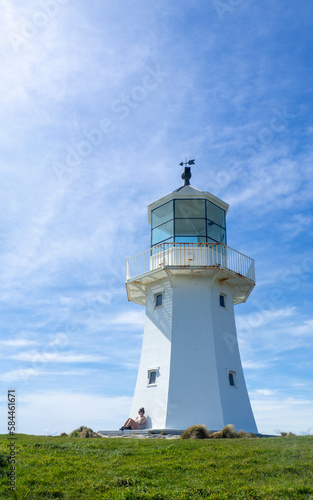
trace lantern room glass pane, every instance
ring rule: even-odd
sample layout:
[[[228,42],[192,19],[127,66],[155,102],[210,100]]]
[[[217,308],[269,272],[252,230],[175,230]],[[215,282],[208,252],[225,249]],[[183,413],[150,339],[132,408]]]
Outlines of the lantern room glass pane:
[[[205,219],[175,219],[175,236],[190,235],[195,235],[204,236],[206,235],[205,228]]]
[[[172,244],[174,241],[172,236],[171,238],[162,241],[155,244],[152,243],[152,248],[153,246],[151,253],[152,255],[156,255],[162,252],[171,246],[169,245]]]
[[[225,229],[224,229],[210,221],[208,221],[207,226],[207,233],[208,239],[211,239],[216,241],[220,243],[225,243],[226,239]]]
[[[203,236],[177,236],[179,237],[175,237],[175,243],[204,243],[206,242],[206,238]]]
[[[175,218],[182,218],[186,219],[193,218],[205,218],[205,200],[197,199],[193,199],[191,200],[175,200]]]
[[[207,201],[207,219],[225,228],[225,211],[213,203],[209,201]]]
[[[171,201],[157,208],[152,211],[152,228],[153,228],[173,219],[173,201]]]
[[[154,229],[152,229],[152,245],[155,245],[173,236],[173,221],[169,221],[161,225]]]

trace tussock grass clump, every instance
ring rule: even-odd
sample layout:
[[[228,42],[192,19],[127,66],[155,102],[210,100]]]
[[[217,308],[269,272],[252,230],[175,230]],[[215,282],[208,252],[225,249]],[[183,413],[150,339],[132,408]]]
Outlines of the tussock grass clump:
[[[237,436],[235,437],[240,438],[256,438],[256,435],[255,434],[251,432],[252,433],[246,433],[245,431],[241,430],[237,432]]]
[[[102,435],[98,433],[93,431],[91,428],[87,428],[86,426],[80,426],[80,427],[73,431],[69,434],[69,437],[91,438],[102,438]]]
[[[237,438],[244,438],[248,435],[244,432],[246,431],[241,430],[237,432]]]
[[[210,433],[207,428],[203,425],[201,424],[197,424],[199,425],[195,425],[191,426],[184,431],[181,435],[181,439],[206,439],[210,437]]]
[[[237,434],[238,434],[235,430],[234,426],[231,424],[230,424],[226,426],[220,431],[216,432],[212,434],[211,438],[216,439],[223,438],[221,439],[228,438],[237,438]]]
[[[223,439],[246,438],[256,438],[256,435],[252,433],[246,433],[243,429],[237,432],[232,424],[229,424],[219,431],[213,433],[207,429],[204,425],[198,425],[190,426],[181,436],[182,439]]]
[[[228,424],[230,425],[225,426],[222,430],[211,434],[210,438],[217,439],[221,439],[248,438],[256,438],[256,435],[253,433],[247,433],[243,430],[241,430],[237,432],[232,424]]]

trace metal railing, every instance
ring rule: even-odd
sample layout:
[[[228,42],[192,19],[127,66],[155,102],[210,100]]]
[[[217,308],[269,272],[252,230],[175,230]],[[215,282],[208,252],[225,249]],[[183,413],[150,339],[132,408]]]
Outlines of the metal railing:
[[[150,272],[154,271],[167,267],[218,267],[226,269],[245,277],[255,282],[255,275],[254,260],[246,256],[223,244],[217,243],[162,243],[151,248],[145,251],[126,259],[126,279],[130,280]]]

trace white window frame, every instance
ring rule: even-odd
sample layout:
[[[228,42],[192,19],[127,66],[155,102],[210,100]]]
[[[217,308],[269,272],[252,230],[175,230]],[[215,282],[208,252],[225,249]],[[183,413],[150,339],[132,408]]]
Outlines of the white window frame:
[[[152,387],[157,385],[157,381],[158,373],[159,368],[154,367],[147,370],[147,385],[148,387]],[[155,373],[155,382],[151,383],[150,382],[150,377],[152,373]]]

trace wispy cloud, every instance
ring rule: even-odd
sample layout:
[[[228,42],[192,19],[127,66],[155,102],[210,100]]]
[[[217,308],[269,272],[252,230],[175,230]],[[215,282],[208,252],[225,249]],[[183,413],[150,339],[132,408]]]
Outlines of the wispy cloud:
[[[258,389],[250,393],[250,397],[255,398],[256,398],[259,396],[274,396],[276,395],[278,391],[277,390],[263,389]]]
[[[313,217],[309,215],[301,214],[295,214],[286,220],[286,221],[282,223],[281,227],[286,233],[286,238],[290,239],[298,237],[298,235],[306,231],[311,231],[313,221]]]
[[[11,382],[20,380],[24,380],[26,378],[32,377],[36,377],[42,375],[42,371],[36,370],[32,368],[27,368],[29,369],[20,369],[14,370],[1,374],[0,375],[0,380],[4,382]]]
[[[15,348],[23,347],[37,344],[37,342],[33,340],[29,340],[22,338],[18,339],[6,340],[0,340],[0,346],[14,347]]]
[[[313,410],[313,405],[312,400],[308,399],[284,398],[279,398],[271,394],[267,394],[257,399],[251,397],[251,402],[258,425],[259,432],[271,434],[280,434],[280,432],[292,432],[298,434],[313,434],[312,414]],[[269,421],[268,415],[272,416]]]
[[[30,351],[25,351],[18,354],[10,356],[10,359],[20,361],[26,361],[34,363],[39,365],[49,363],[90,363],[103,362],[108,358],[106,356],[87,354],[77,354],[69,352],[65,353],[60,352],[52,353],[48,352]]]
[[[268,324],[274,322],[288,318],[295,315],[296,310],[294,306],[275,310],[271,310],[267,309],[261,310],[256,311],[248,315],[237,316],[237,324],[239,332],[244,331],[248,329],[254,329],[263,327]]]
[[[92,3],[26,0],[22,3],[3,0],[1,8],[0,89],[1,207],[0,234],[1,372],[2,382],[15,381],[17,386],[38,395],[43,382],[54,403],[58,398],[61,372],[65,383],[74,386],[75,373],[84,370],[88,384],[101,379],[103,394],[111,390],[128,397],[134,389],[143,331],[144,309],[127,301],[125,286],[125,258],[150,247],[150,228],[145,210],[148,204],[180,186],[180,162],[187,156],[196,159],[192,180],[194,187],[212,192],[230,204],[227,220],[228,245],[256,259],[257,285],[246,304],[235,307],[242,358],[250,393],[271,400],[275,406],[277,388],[286,389],[287,379],[291,394],[305,401],[310,386],[298,386],[311,378],[312,338],[312,251],[312,179],[310,66],[299,57],[311,36],[311,5],[303,0],[286,8],[282,2],[244,3],[237,8],[225,1],[229,8],[222,20],[211,2],[181,2],[179,9],[164,0],[154,3],[110,1]],[[28,394],[24,419],[26,432],[36,431],[51,407],[49,398],[41,400],[45,411],[39,409],[35,398]],[[112,422],[115,402],[125,414],[122,400],[101,400],[95,400],[104,414],[101,422]],[[60,424],[60,431],[75,427],[57,405],[58,411],[53,415]],[[260,407],[265,429],[271,426],[270,418]],[[273,397],[255,392],[262,390],[275,391]],[[68,395],[79,415],[79,402]],[[284,35],[292,23],[294,34]]]
[[[272,364],[273,366],[273,361],[268,361],[248,360],[243,360],[242,365],[245,370],[257,370],[269,368]]]
[[[306,321],[305,320],[304,324],[297,325],[293,325],[290,329],[290,333],[297,337],[308,336],[310,336],[313,340],[313,319],[310,319]]]
[[[33,422],[29,427],[29,432],[35,434],[59,434],[62,432],[70,432],[81,425],[85,425],[92,428],[96,431],[108,429],[116,429],[120,427],[128,416],[131,403],[131,398],[127,397],[102,397],[95,394],[75,393],[63,391],[40,391],[42,392],[28,393],[19,397],[19,422],[27,421],[31,420]],[[38,416],[38,421],[31,418],[35,411]],[[59,415],[63,415],[61,420]]]
[[[64,371],[60,370],[55,371],[47,370],[39,370],[32,368],[25,368],[23,369],[11,370],[0,375],[0,381],[7,382],[24,381],[34,377],[63,377],[80,377],[94,374],[97,371],[93,369],[87,370],[83,369],[77,370],[68,370]]]
[[[247,170],[248,179],[242,185],[235,195],[231,192],[233,188],[227,189],[226,196],[229,204],[234,208],[239,205],[248,204],[253,211],[258,211],[258,213],[268,213],[278,209],[287,211],[297,202],[304,205],[310,201],[310,189],[312,185],[311,170],[310,166],[312,159],[310,153],[301,162],[301,167],[299,167],[299,159],[294,160],[287,158],[277,159],[274,150],[271,159],[259,157],[256,163],[255,160]],[[264,161],[266,166],[258,167]],[[300,225],[301,228],[304,221]]]
[[[123,326],[127,325],[127,328],[134,327],[141,330],[143,327],[145,315],[145,314],[143,307],[141,311],[135,311],[123,312],[119,314],[115,317],[110,320],[110,324],[113,325],[119,325]]]

